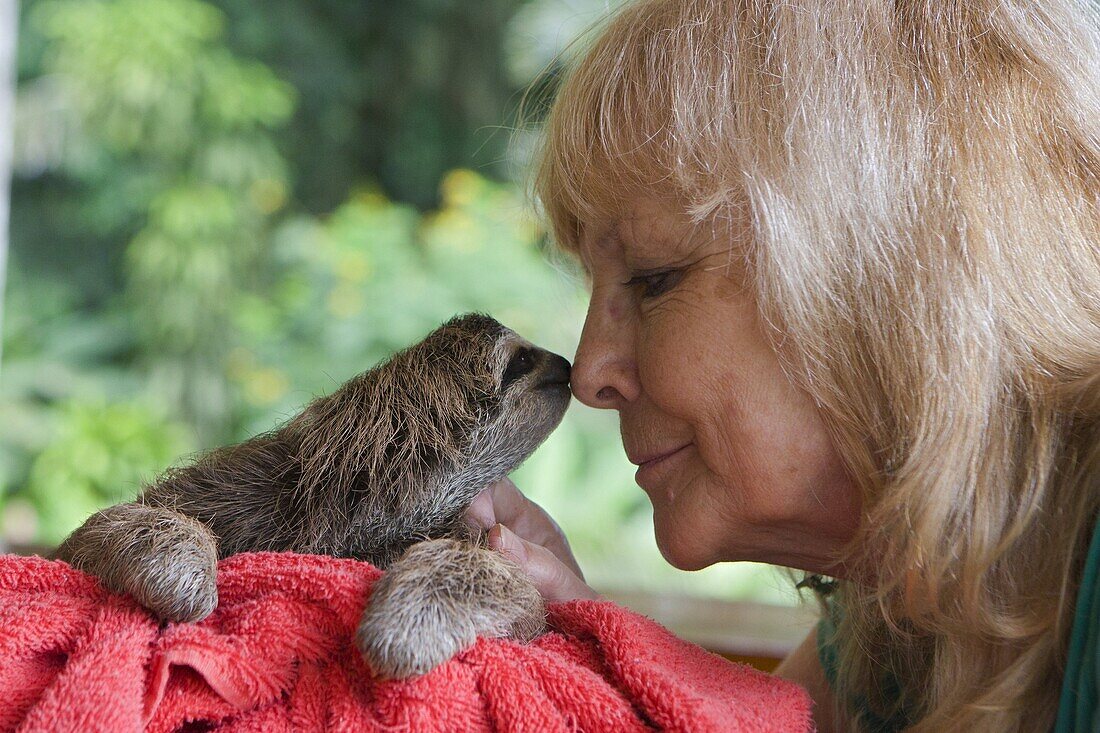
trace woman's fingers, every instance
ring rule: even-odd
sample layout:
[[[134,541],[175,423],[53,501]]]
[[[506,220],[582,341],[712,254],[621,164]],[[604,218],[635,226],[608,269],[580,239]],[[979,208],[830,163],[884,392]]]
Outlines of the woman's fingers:
[[[495,523],[505,524],[522,537],[530,541],[542,544],[561,534],[560,528],[544,510],[525,496],[510,479],[504,478],[489,486],[487,490],[491,497],[494,510]]]
[[[485,530],[491,529],[497,522],[495,508],[491,489],[485,489],[477,495],[467,510],[465,516],[467,522],[474,527]]]
[[[530,523],[525,515],[531,512],[531,507],[535,505],[522,494],[510,479],[504,478],[492,484],[477,495],[465,514],[471,524],[487,530],[497,523],[506,523],[512,526]]]
[[[573,554],[567,539],[555,520],[537,504],[526,497],[509,478],[504,478],[485,489],[476,497],[466,512],[466,521],[476,527],[487,530],[497,524],[503,524],[526,541],[543,546],[555,555],[582,581],[584,576]]]
[[[528,569],[536,586],[548,589],[544,596],[549,600],[563,600],[575,597],[596,597],[595,593],[584,583],[584,576],[573,555],[566,537],[552,517],[537,504],[528,499],[511,480],[505,478],[493,484],[476,496],[466,513],[466,520],[474,526],[489,530],[490,545],[495,549],[509,548],[517,556],[515,560]],[[501,525],[506,525],[505,538],[515,538],[501,542]]]
[[[488,540],[490,547],[500,552],[522,567],[547,602],[561,602],[576,599],[600,599],[599,595],[590,587],[552,551],[541,545],[526,541],[503,525],[498,523],[489,531]]]

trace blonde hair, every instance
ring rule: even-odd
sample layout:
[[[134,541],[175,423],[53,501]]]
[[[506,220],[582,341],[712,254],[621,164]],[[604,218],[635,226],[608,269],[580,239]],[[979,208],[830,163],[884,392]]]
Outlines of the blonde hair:
[[[564,83],[550,114],[535,185],[560,246],[574,250],[586,227],[618,214],[638,194],[679,201],[697,221],[725,221],[747,211],[754,235],[741,252],[769,333],[789,375],[815,399],[864,498],[864,521],[848,557],[863,580],[839,583],[838,692],[885,718],[904,710],[914,731],[1048,730],[1054,720],[1083,560],[1100,501],[1100,97],[1100,45],[1096,12],[1085,0],[847,0],[642,0],[626,7],[586,50]]]

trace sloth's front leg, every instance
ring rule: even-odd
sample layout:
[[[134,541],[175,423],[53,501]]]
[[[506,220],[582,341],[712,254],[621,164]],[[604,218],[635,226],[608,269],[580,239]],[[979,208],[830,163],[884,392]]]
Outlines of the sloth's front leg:
[[[174,511],[135,502],[114,506],[94,514],[59,546],[56,556],[74,567],[97,577],[106,588],[119,593],[127,593],[162,620],[181,622],[201,620],[212,612],[218,601],[216,582],[217,542],[210,530],[198,521]]]
[[[527,642],[545,629],[545,608],[540,595],[520,568],[494,551],[458,540],[442,539],[421,542],[413,546],[387,568],[387,572],[375,585],[357,632],[357,644],[365,659],[377,676],[388,678],[406,678],[426,673],[474,643],[477,636],[507,637]]]

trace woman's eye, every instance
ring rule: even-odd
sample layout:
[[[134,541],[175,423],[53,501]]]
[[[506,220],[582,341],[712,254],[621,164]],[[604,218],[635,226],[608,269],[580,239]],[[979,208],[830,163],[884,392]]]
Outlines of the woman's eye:
[[[659,296],[673,287],[679,280],[681,272],[673,270],[637,275],[628,280],[626,285],[632,287],[640,287],[642,296],[648,298]]]

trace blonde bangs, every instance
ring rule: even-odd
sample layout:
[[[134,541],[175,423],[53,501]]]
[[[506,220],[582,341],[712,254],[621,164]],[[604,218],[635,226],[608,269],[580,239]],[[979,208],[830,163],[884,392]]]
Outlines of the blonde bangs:
[[[736,58],[741,32],[722,21],[708,22],[705,2],[647,2],[627,6],[582,54],[558,93],[546,125],[536,171],[535,190],[559,246],[573,251],[585,226],[623,215],[626,202],[640,198],[657,198],[678,203],[695,219],[702,220],[738,200],[740,165],[737,141],[747,139],[740,131],[745,121],[733,101],[750,95],[740,85],[754,82],[758,75],[738,73],[747,65]]]

